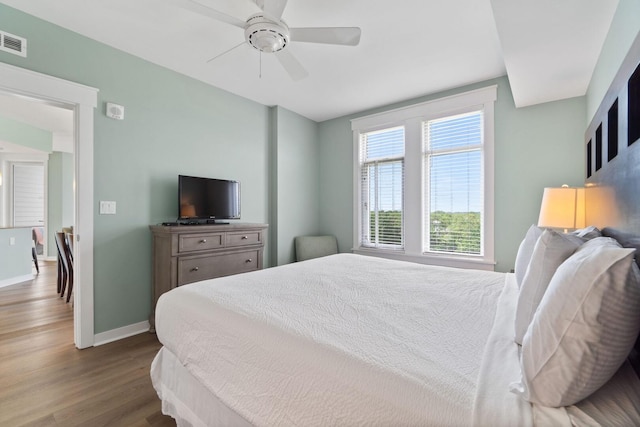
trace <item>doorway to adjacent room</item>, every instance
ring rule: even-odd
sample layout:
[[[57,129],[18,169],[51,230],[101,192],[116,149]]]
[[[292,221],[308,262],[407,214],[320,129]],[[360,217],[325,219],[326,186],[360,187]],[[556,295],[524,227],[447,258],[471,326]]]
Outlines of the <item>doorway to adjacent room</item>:
[[[6,95],[48,105],[52,105],[73,112],[73,156],[72,167],[74,180],[72,189],[74,204],[73,210],[74,234],[74,302],[73,306],[74,318],[74,341],[77,348],[92,347],[94,342],[93,271],[93,120],[94,110],[97,104],[97,89],[5,64],[0,62],[0,92]]]

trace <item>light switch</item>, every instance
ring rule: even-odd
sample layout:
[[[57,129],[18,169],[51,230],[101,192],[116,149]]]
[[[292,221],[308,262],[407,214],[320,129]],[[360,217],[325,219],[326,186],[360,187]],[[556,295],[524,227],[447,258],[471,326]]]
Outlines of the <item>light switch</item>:
[[[116,202],[114,201],[100,201],[100,214],[111,214],[115,215],[116,213]]]
[[[9,244],[11,245],[15,245],[15,237],[10,237],[10,239],[8,240],[10,240]]]

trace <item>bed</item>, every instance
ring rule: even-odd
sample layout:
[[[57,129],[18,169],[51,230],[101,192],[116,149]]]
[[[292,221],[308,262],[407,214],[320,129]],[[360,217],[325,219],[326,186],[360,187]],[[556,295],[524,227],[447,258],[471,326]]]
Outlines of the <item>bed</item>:
[[[439,424],[454,425],[469,416],[475,397],[475,383],[481,367],[481,354],[491,331],[498,300],[511,297],[513,285],[504,274],[484,272],[450,270],[349,254],[340,254],[243,275],[229,277],[179,288],[158,303],[157,328],[158,337],[165,347],[160,357],[182,362],[190,376],[201,382],[212,396],[251,424],[272,425],[292,425],[381,424],[422,424],[432,416]],[[214,425],[215,418],[207,417],[203,425]],[[495,352],[496,362],[506,354]]]
[[[640,117],[640,38],[639,34],[585,136],[587,186],[585,200],[587,222],[596,225],[567,235],[531,226],[521,242],[514,274],[436,267],[349,254],[340,254],[244,274],[210,280],[176,288],[160,297],[156,309],[156,331],[163,346],[152,363],[151,377],[162,403],[163,412],[175,418],[179,426],[349,426],[353,425],[494,426],[640,426],[640,372],[638,335],[640,330],[640,200],[636,194],[640,175],[640,138],[633,141],[629,135],[640,135],[640,125],[626,133],[629,117]]]
[[[152,364],[152,380],[163,403],[163,411],[178,420],[178,425],[462,425],[525,426],[534,424],[571,425],[571,420],[611,413],[601,409],[616,401],[625,413],[640,399],[637,381],[627,382],[630,366],[624,364],[623,383],[610,385],[615,389],[631,389],[636,397],[626,391],[612,399],[612,392],[594,410],[584,412],[580,406],[553,408],[531,404],[510,391],[510,384],[520,376],[519,348],[512,337],[518,290],[515,274],[434,267],[349,254],[340,254],[260,271],[183,286],[164,295],[157,304],[157,336],[164,345]]]

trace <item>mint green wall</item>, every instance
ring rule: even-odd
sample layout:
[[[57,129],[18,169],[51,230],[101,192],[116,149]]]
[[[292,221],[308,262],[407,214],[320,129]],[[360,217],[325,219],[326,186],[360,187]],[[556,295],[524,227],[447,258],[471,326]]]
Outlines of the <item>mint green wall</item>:
[[[67,227],[74,224],[74,195],[73,191],[74,187],[74,155],[71,153],[61,153],[62,163],[62,195],[61,199],[62,207],[61,209],[62,213],[62,226]]]
[[[276,126],[274,146],[277,194],[276,213],[275,221],[276,227],[271,236],[276,236],[276,250],[277,258],[273,264],[280,265],[295,261],[294,238],[300,235],[311,235],[318,234],[319,215],[318,210],[319,188],[319,169],[318,156],[317,123],[281,107],[274,107],[275,121]]]
[[[591,80],[587,94],[587,122],[590,122],[603,99],[616,74],[628,52],[633,42],[640,32],[640,0],[620,0],[609,31],[601,52]]]
[[[495,114],[496,143],[495,158],[495,251],[497,271],[508,271],[513,269],[518,246],[529,226],[537,222],[544,187],[556,187],[566,184],[573,186],[584,186],[585,156],[583,142],[583,136],[586,125],[585,114],[585,97],[580,97],[516,109],[508,84],[500,84]]]
[[[351,117],[345,117],[319,123],[320,197],[319,203],[320,221],[320,230],[322,234],[329,234],[337,237],[340,252],[348,252],[352,249],[353,217],[353,145],[350,119],[362,115],[355,115]]]
[[[177,215],[177,175],[181,173],[200,176],[219,177],[240,180],[242,187],[242,221],[247,222],[268,222],[268,170],[269,111],[267,107],[218,89],[155,65],[0,4],[0,29],[29,39],[29,55],[27,59],[0,52],[0,61],[98,88],[98,105],[94,117],[95,182],[94,279],[95,332],[99,333],[146,320],[150,311],[151,258],[149,224],[175,219]],[[103,113],[106,101],[125,106],[125,121],[109,120]],[[117,201],[117,215],[98,215],[99,200]]]
[[[38,150],[49,153],[52,149],[52,136],[51,132],[34,127],[5,117],[0,116],[0,139],[9,142]]]
[[[54,152],[49,155],[48,168],[48,198],[47,200],[48,218],[47,249],[49,258],[57,256],[54,235],[55,231],[59,231],[64,227],[68,227],[73,224],[73,179],[74,169],[73,160],[74,156],[70,153]]]
[[[417,103],[495,84],[498,84],[498,97],[495,106],[495,250],[497,271],[510,271],[513,267],[517,248],[529,225],[537,221],[542,193],[544,186],[579,185],[583,182],[584,154],[582,150],[582,136],[586,126],[584,97],[548,103],[516,110],[507,77],[503,77],[408,101],[324,122],[319,125],[320,145],[320,228],[323,233],[332,234],[338,236],[340,251],[348,251],[352,248],[353,182],[353,141],[350,120],[377,112]]]
[[[32,263],[31,249],[32,245],[31,232],[31,228],[14,228],[12,229],[0,229],[0,285],[5,280],[26,276],[32,273]],[[10,245],[11,237],[15,241],[14,245]]]
[[[57,257],[57,250],[55,242],[55,232],[61,230],[62,226],[62,170],[63,166],[62,157],[62,153],[58,152],[54,152],[49,155],[47,167],[47,184],[48,188],[47,199],[47,224],[48,226],[46,238],[47,253],[49,257]]]

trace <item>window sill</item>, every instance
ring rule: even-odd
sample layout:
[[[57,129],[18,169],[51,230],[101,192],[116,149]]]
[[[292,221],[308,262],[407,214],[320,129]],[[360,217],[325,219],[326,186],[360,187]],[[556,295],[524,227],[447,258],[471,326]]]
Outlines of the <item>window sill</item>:
[[[363,255],[380,257],[384,258],[430,265],[435,265],[449,267],[494,271],[495,265],[495,261],[482,258],[433,254],[408,254],[402,250],[393,250],[375,249],[360,247],[352,249],[352,253]]]

